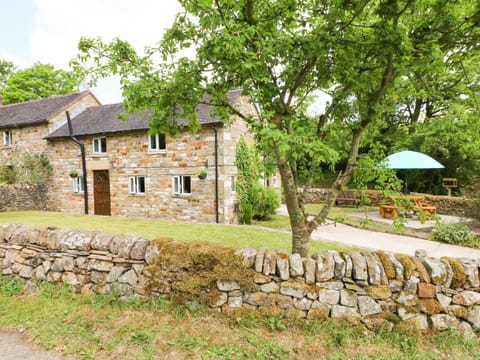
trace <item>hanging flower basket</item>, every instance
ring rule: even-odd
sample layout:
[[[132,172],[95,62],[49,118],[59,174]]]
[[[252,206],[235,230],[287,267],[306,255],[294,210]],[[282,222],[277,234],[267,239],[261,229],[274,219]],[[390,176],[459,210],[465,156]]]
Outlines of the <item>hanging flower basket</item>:
[[[201,170],[198,175],[198,178],[202,180],[206,179],[207,177],[207,172],[205,170]]]
[[[78,172],[76,170],[72,170],[69,175],[70,175],[71,178],[75,178],[78,177]]]

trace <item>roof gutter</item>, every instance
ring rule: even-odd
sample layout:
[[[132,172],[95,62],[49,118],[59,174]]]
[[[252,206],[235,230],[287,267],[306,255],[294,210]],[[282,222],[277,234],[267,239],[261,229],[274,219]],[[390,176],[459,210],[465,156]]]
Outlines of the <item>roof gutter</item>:
[[[73,134],[73,130],[70,116],[69,111],[66,111],[67,123],[68,124],[69,136],[77,145],[79,145],[81,153],[82,169],[83,180],[84,196],[84,213],[88,215],[88,202],[87,179],[87,174],[86,163],[85,148],[84,144],[77,139]]]

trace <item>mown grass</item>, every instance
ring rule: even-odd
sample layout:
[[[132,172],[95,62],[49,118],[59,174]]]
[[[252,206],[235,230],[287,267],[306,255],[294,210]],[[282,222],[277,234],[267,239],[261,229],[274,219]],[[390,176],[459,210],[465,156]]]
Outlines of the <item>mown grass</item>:
[[[27,335],[38,345],[46,349],[60,349],[66,359],[285,359],[466,359],[478,359],[479,338],[450,331],[439,333],[421,333],[408,328],[399,328],[391,332],[381,329],[376,332],[371,332],[358,325],[331,320],[313,321],[285,317],[281,314],[262,314],[241,310],[228,313],[219,313],[195,303],[176,304],[164,299],[130,299],[122,302],[115,294],[106,296],[73,294],[69,287],[42,284],[39,291],[33,294],[25,294],[19,282],[0,277],[0,327],[13,330],[25,327]]]
[[[257,248],[265,246],[273,250],[278,249],[291,250],[291,237],[288,233],[281,231],[271,231],[253,226],[210,224],[199,224],[165,221],[85,215],[77,215],[51,212],[29,211],[20,211],[18,212],[0,212],[0,223],[12,222],[29,225],[63,227],[92,231],[97,230],[117,234],[134,234],[149,239],[160,237],[168,237],[182,241],[206,241],[218,243],[240,249],[252,247]],[[317,241],[311,241],[310,254],[323,252],[328,250],[347,251],[355,250],[355,248]]]

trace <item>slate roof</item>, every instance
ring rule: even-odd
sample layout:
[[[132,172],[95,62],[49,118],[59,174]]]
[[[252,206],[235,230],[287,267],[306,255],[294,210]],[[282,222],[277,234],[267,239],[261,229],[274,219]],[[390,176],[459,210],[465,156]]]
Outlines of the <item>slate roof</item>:
[[[19,103],[0,106],[0,128],[18,127],[36,124],[47,123],[49,119],[63,111],[72,103],[91,93],[88,90],[71,94],[55,96],[48,98]]]
[[[88,135],[110,134],[112,133],[145,130],[149,130],[148,120],[150,115],[147,111],[143,113],[128,114],[129,121],[123,121],[119,120],[118,115],[124,112],[124,107],[121,102],[116,104],[103,105],[88,108],[72,119],[72,125],[73,135],[77,136]],[[200,105],[197,107],[198,113],[198,117],[200,124],[207,124],[220,123],[221,121],[210,116],[211,107],[207,105]],[[65,124],[44,138],[49,139],[69,137],[68,125]],[[242,91],[233,91],[228,94],[229,99],[233,104],[240,96]],[[177,121],[179,125],[186,125],[186,120],[178,117]]]

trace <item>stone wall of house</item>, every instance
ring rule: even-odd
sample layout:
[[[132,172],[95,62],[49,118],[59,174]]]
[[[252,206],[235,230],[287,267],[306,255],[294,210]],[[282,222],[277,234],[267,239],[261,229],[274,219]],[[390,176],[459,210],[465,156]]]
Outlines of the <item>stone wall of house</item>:
[[[12,132],[12,137],[13,145],[10,147],[0,146],[0,165],[16,165],[16,162],[21,155],[27,153],[42,153],[46,143],[43,137],[48,134],[48,124],[42,124],[34,126],[26,126],[26,127],[10,129]]]
[[[44,153],[48,142],[43,138],[48,135],[51,130],[66,122],[66,116],[65,111],[70,111],[72,117],[79,112],[90,106],[95,106],[99,104],[96,98],[91,93],[87,93],[85,96],[70,105],[61,111],[55,116],[48,120],[48,122],[9,129],[12,131],[12,141],[13,143],[11,147],[0,146],[0,165],[10,165],[10,161],[15,161],[16,154],[31,153]]]
[[[147,131],[107,135],[107,153],[103,155],[92,154],[92,136],[80,138],[86,149],[89,203],[89,212],[94,214],[93,170],[109,170],[111,207],[112,215],[119,216],[195,222],[215,222],[215,173],[214,130],[208,126],[203,126],[196,135],[184,130],[172,138],[167,136],[165,152],[149,152]],[[47,154],[53,166],[55,182],[54,187],[58,208],[65,212],[83,213],[83,193],[74,193],[72,181],[68,173],[74,168],[81,174],[81,160],[79,147],[69,139],[51,140]],[[219,148],[218,164],[219,208],[219,222],[236,223],[235,206],[236,197],[231,185],[236,172],[228,149],[228,157],[224,148],[225,141],[231,147],[232,132],[240,131],[239,126],[229,130],[217,125]],[[191,176],[191,194],[173,195],[173,177],[177,175]],[[129,194],[128,182],[130,176],[145,176],[145,194]],[[202,170],[207,170],[207,178],[202,180],[197,175]]]
[[[237,116],[229,126],[222,129],[218,132],[219,138],[219,156],[221,160],[220,166],[223,168],[220,174],[220,183],[224,185],[219,187],[220,198],[225,199],[222,205],[222,211],[224,215],[224,223],[238,223],[238,204],[235,189],[237,174],[237,169],[235,164],[236,158],[236,150],[238,142],[242,136],[248,140],[253,140],[253,136],[249,133],[247,124],[239,118]],[[237,107],[247,114],[254,115],[252,111],[246,111],[246,109],[254,110],[248,103],[246,98],[240,97],[237,101]]]
[[[339,253],[331,251],[305,258],[281,250],[276,252],[265,249],[245,249],[232,256],[222,250],[202,249],[202,245],[181,243],[166,239],[151,242],[138,237],[50,228],[39,228],[13,224],[0,225],[0,269],[3,275],[25,279],[27,288],[34,290],[39,281],[64,282],[73,285],[78,291],[104,294],[114,291],[126,294],[137,293],[143,295],[170,295],[174,290],[190,298],[195,292],[187,292],[195,283],[184,286],[190,277],[196,279],[201,293],[194,294],[213,307],[225,311],[240,308],[270,312],[284,312],[309,319],[344,318],[361,322],[370,329],[393,328],[397,322],[408,322],[422,329],[444,330],[450,328],[465,330],[478,329],[480,325],[480,286],[479,273],[480,259],[429,258],[420,250],[413,256],[379,252],[365,252]],[[198,276],[209,276],[216,281],[202,281]]]
[[[52,199],[49,184],[37,184],[33,185],[21,184],[16,184],[14,185],[6,185],[0,188],[0,212],[7,211],[16,211],[35,210],[50,211],[55,210],[54,203]]]

